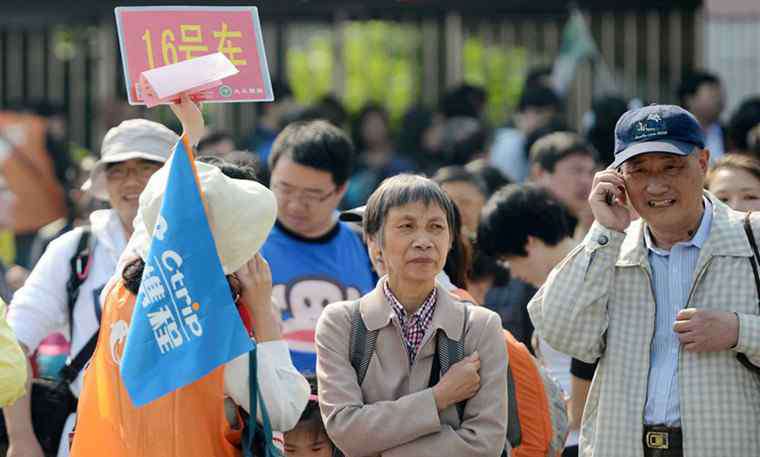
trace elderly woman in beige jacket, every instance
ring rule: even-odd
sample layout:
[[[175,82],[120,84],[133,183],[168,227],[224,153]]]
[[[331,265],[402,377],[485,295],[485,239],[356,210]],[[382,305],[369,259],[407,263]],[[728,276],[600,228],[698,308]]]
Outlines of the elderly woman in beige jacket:
[[[386,179],[370,198],[364,216],[364,236],[378,247],[388,272],[378,283],[376,289],[359,299],[360,317],[369,332],[377,331],[376,345],[361,385],[350,359],[350,347],[353,301],[330,304],[322,314],[316,329],[317,367],[320,407],[328,435],[347,457],[377,456],[468,456],[499,457],[505,445],[507,417],[506,376],[507,358],[499,316],[483,307],[470,306],[465,314],[465,306],[436,281],[452,245],[453,205],[437,184],[422,176],[401,175]],[[437,358],[436,343],[438,332],[444,332],[448,340],[459,341],[464,338],[464,358],[440,376],[430,376]],[[461,420],[456,404],[464,404]]]

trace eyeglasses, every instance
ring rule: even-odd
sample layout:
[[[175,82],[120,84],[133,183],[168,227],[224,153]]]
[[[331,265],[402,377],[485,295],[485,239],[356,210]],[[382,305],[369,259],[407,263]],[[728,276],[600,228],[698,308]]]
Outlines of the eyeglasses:
[[[143,164],[132,168],[118,164],[110,166],[105,172],[107,179],[120,181],[128,178],[130,174],[134,173],[137,178],[141,180],[147,180],[157,171],[161,168],[162,164],[157,163],[155,164]]]
[[[299,190],[291,186],[278,183],[273,183],[270,187],[273,192],[279,199],[295,201],[298,201],[307,206],[317,205],[324,202],[336,193],[337,188],[327,193],[322,193],[306,190]]]

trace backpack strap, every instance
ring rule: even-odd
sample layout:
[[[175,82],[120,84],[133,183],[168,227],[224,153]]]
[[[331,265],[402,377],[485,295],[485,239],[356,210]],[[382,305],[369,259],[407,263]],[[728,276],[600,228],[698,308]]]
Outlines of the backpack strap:
[[[74,307],[79,295],[79,289],[88,276],[92,258],[92,232],[90,226],[84,226],[75,253],[70,260],[71,274],[66,284],[68,312],[70,331],[70,339],[73,339],[73,317]]]
[[[454,364],[458,362],[464,358],[464,346],[466,327],[469,317],[469,305],[465,305],[464,312],[464,322],[462,332],[462,336],[459,341],[453,341],[446,337],[443,332],[439,332],[437,342],[438,347],[437,351],[438,355],[437,359],[440,359],[440,370],[441,376]],[[507,370],[508,400],[508,418],[507,439],[513,449],[521,444],[521,429],[517,407],[515,391],[515,383],[511,368],[508,364]],[[456,404],[460,421],[462,421],[464,416],[464,411],[466,404],[466,400]],[[504,452],[502,456],[507,455]],[[434,369],[436,365],[434,362]]]
[[[356,373],[358,385],[361,386],[366,376],[369,364],[375,350],[378,333],[378,330],[368,331],[360,312],[360,300],[355,300],[351,306],[351,325],[349,345],[349,352],[350,362]]]
[[[350,306],[351,322],[349,344],[349,356],[350,362],[357,376],[357,382],[360,387],[366,376],[372,356],[375,351],[377,338],[379,331],[375,330],[370,332],[367,328],[362,318],[360,310],[360,300],[356,300]],[[345,457],[341,450],[336,446],[334,446],[332,457]]]
[[[458,341],[451,340],[443,332],[439,332],[437,336],[437,341],[438,347],[437,351],[440,364],[440,371],[441,375],[445,374],[452,365],[460,361],[464,358],[464,337],[469,316],[469,305],[464,305],[464,320],[461,337]]]
[[[74,307],[79,295],[79,289],[88,276],[93,257],[92,253],[93,241],[92,232],[90,226],[84,226],[74,255],[70,260],[71,274],[66,284],[70,336],[73,341],[74,322],[73,317]],[[84,346],[60,371],[61,379],[69,384],[73,383],[93,354],[98,338],[99,330],[97,329]]]
[[[464,356],[465,333],[469,317],[469,305],[465,303],[463,312],[464,316],[464,320],[460,339],[457,341],[451,339],[442,331],[438,331],[436,338],[436,356],[433,361],[429,383],[429,387],[433,387],[448,370],[453,365],[462,360]],[[460,422],[463,418],[466,401],[463,401],[456,404]]]

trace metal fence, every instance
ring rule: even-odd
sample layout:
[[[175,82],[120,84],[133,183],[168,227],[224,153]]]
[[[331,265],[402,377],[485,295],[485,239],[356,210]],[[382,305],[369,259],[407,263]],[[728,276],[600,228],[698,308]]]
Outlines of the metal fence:
[[[65,106],[71,141],[96,151],[105,131],[122,119],[133,116],[162,117],[161,111],[145,112],[142,108],[125,106],[121,65],[115,26],[110,16],[85,24],[40,28],[29,26],[0,28],[0,109],[41,99]],[[586,18],[604,61],[610,68],[621,93],[628,97],[637,97],[645,101],[673,101],[675,85],[686,71],[702,63],[702,20],[699,11],[653,10],[641,12],[589,12]],[[535,64],[550,64],[559,52],[563,25],[568,15],[469,17],[453,12],[440,17],[398,18],[419,28],[422,39],[419,54],[422,82],[418,96],[419,101],[432,105],[446,88],[464,80],[467,69],[463,61],[463,47],[468,37],[478,37],[487,45],[525,49],[528,66]],[[273,77],[287,77],[285,60],[289,46],[290,29],[300,25],[293,22],[262,23],[269,66]],[[591,63],[580,65],[567,99],[567,110],[571,125],[578,126],[583,113],[590,107],[595,87]],[[238,135],[247,133],[257,121],[253,104],[221,104],[213,107],[213,121]],[[338,11],[331,22],[317,24],[339,32],[333,46],[344,45],[339,33],[349,19]],[[333,91],[340,94],[344,79],[341,52],[335,52]]]
[[[742,16],[732,15],[715,15],[706,18],[706,37],[705,65],[719,75],[724,83],[727,95],[727,113],[732,113],[742,100],[749,96],[756,96],[760,95],[760,32],[760,13]]]

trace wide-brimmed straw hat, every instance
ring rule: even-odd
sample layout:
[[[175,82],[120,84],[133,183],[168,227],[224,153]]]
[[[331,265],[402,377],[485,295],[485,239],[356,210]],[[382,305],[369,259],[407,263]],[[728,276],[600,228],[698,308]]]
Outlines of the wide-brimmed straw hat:
[[[215,166],[195,161],[200,184],[205,199],[209,222],[225,275],[235,272],[254,256],[262,246],[275,222],[277,207],[275,197],[271,191],[256,181],[228,178]],[[150,244],[150,236],[153,232],[161,207],[171,165],[167,164],[152,176],[141,195],[138,213],[134,223],[135,231],[130,244],[143,260],[147,257]],[[195,230],[193,226],[185,230]]]

